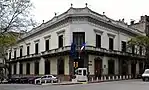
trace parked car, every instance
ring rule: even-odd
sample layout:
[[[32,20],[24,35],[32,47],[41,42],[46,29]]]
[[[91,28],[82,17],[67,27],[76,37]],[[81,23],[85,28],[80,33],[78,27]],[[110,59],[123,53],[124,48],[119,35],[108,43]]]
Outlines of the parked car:
[[[146,69],[142,75],[142,80],[144,81],[148,81],[149,79],[149,69]]]
[[[28,80],[30,77],[21,77],[20,79],[20,83],[24,84],[25,83],[29,83]]]
[[[29,85],[30,84],[34,84],[35,83],[35,79],[40,78],[42,77],[38,76],[33,76],[35,77],[30,77],[28,80]]]
[[[58,82],[58,78],[56,76],[52,75],[45,75],[40,78],[35,79],[35,84],[41,84],[46,82],[47,83],[51,83],[51,82],[55,83]]]
[[[21,78],[17,76],[13,77],[12,77],[8,79],[8,83],[20,83],[20,80]]]

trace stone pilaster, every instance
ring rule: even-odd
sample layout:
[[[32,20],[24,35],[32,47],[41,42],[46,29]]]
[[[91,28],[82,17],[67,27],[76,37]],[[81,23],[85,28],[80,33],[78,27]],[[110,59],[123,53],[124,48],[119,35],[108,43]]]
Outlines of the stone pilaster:
[[[19,76],[20,72],[20,62],[17,62],[17,68],[16,66],[17,71],[16,69],[16,74],[18,74]]]
[[[44,75],[45,73],[45,59],[41,57],[41,58],[39,62],[39,74]]]
[[[137,60],[136,69],[136,74],[139,74],[139,62]]]

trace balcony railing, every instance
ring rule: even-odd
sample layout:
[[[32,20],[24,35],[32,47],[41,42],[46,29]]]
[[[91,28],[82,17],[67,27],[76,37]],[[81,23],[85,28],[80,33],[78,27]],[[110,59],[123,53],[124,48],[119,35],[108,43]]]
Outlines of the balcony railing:
[[[134,54],[126,52],[119,51],[115,50],[108,50],[104,48],[99,48],[92,46],[86,46],[85,49],[87,51],[100,52],[101,53],[114,55],[123,56],[137,57],[141,58],[145,58],[145,56],[141,55]],[[46,55],[54,54],[63,52],[68,51],[68,53],[71,49],[71,46],[67,46],[59,48],[46,51],[36,54],[32,54],[20,57],[17,57],[17,59],[24,59],[38,57]],[[76,49],[77,51],[80,50],[81,46],[78,46]],[[13,58],[12,60],[14,60]]]

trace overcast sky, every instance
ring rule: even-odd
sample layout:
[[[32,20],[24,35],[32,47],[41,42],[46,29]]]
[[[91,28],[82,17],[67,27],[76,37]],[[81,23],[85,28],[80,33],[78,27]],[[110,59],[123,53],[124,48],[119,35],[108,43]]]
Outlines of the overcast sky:
[[[43,19],[44,20],[47,21],[54,17],[54,13],[55,11],[58,15],[64,12],[70,8],[71,2],[73,5],[73,7],[77,8],[81,8],[85,7],[85,3],[88,3],[88,7],[94,11],[100,14],[103,14],[101,13],[105,12],[105,15],[112,19],[116,20],[124,18],[126,22],[130,23],[130,19],[133,19],[137,21],[140,19],[140,16],[145,15],[149,15],[149,0],[31,0],[33,3],[35,7],[34,11],[33,12],[37,21],[37,22],[41,23]]]

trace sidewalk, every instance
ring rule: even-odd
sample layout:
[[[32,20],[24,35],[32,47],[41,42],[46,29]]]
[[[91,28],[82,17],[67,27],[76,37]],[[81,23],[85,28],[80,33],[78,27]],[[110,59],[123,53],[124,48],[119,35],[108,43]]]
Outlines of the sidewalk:
[[[97,80],[86,82],[76,82],[66,81],[59,83],[51,83],[41,84],[44,85],[72,85],[81,84],[85,84],[98,83],[105,82],[118,81],[122,81],[122,79],[119,79],[117,80],[102,80],[104,81],[98,80],[97,82]],[[132,80],[130,79],[123,79],[124,80]]]
[[[57,83],[47,83],[46,84],[44,83],[40,85],[69,85],[80,84],[84,84],[80,82],[75,82],[67,81],[63,81],[65,82]]]

